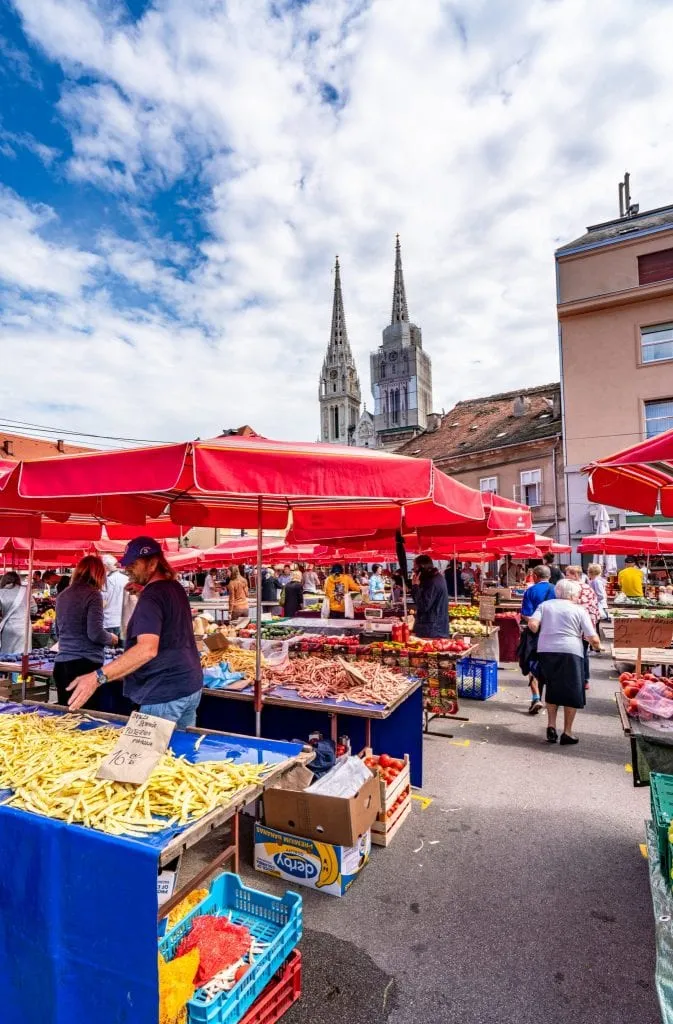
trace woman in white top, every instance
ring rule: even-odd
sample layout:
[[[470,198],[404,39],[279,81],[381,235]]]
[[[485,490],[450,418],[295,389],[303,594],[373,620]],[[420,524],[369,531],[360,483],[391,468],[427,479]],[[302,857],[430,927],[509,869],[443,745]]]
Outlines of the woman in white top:
[[[593,563],[588,566],[587,571],[590,585],[596,595],[602,620],[609,618],[606,587],[602,574],[602,566],[597,563]]]
[[[556,722],[558,707],[562,706],[564,710],[564,726],[560,741],[561,745],[577,744],[578,740],[571,732],[577,709],[585,706],[584,650],[583,639],[587,640],[594,650],[600,651],[601,647],[595,628],[586,609],[578,604],[582,584],[569,580],[561,580],[556,586],[556,600],[543,602],[528,620],[528,628],[538,635],[538,659],[541,685],[544,684],[548,718],[547,739],[550,743],[557,743]]]
[[[220,595],[221,589],[217,581],[217,569],[212,569],[206,576],[202,590],[202,600],[204,601],[217,599]]]
[[[5,654],[17,654],[23,652],[24,646],[26,611],[26,603],[28,599],[28,588],[22,585],[21,579],[18,573],[14,571],[7,571],[0,580],[0,651]],[[35,602],[31,600],[31,611],[37,610]]]

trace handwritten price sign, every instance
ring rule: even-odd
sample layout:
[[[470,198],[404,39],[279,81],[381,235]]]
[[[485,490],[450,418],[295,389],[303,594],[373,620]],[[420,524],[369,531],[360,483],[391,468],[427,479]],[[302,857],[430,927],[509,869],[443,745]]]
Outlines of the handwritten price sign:
[[[637,618],[614,618],[614,646],[622,648],[665,648],[669,646],[673,637],[673,621],[650,620]]]
[[[166,751],[175,726],[173,722],[133,711],[126,726],[120,733],[119,739],[113,751],[102,760],[97,773],[97,778],[139,785],[146,781],[161,757]]]

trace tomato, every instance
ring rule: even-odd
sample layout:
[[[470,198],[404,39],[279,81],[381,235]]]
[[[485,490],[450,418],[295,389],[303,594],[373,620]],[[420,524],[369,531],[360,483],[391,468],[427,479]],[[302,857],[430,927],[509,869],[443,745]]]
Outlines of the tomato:
[[[635,679],[635,674],[628,672],[624,672],[619,676],[619,680],[620,684],[630,681]]]
[[[632,684],[628,684],[624,686],[623,691],[626,697],[630,699],[636,698],[641,688],[637,685]]]
[[[379,757],[379,763],[383,769],[390,767],[391,759],[387,754],[381,754]]]
[[[391,766],[399,771],[403,770],[405,766],[404,760],[398,759],[391,759]]]

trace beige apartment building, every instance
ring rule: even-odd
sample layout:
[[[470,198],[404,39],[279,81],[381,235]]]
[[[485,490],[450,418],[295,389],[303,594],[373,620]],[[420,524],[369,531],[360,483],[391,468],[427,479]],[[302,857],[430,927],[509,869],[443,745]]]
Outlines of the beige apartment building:
[[[620,189],[621,216],[615,220],[588,227],[584,235],[556,250],[557,293],[569,540],[574,546],[586,535],[595,531],[597,509],[587,501],[586,478],[579,473],[583,465],[673,427],[673,205],[641,213],[629,202],[627,177]],[[648,522],[645,518],[610,509],[611,522],[615,526]],[[626,201],[621,200],[626,186]]]
[[[495,492],[531,506],[534,530],[555,539],[566,535],[560,384],[552,384],[458,402],[448,413],[431,415],[425,431],[399,448],[397,453],[409,456],[432,458],[442,471],[467,485],[483,492]]]

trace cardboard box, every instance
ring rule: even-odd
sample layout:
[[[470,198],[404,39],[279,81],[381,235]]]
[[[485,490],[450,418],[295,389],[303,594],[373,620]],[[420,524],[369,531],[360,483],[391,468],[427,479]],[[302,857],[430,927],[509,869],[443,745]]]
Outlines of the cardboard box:
[[[369,860],[371,848],[371,835],[368,830],[352,847],[329,844],[289,834],[257,823],[255,827],[254,866],[256,870],[282,879],[287,882],[307,887],[320,892],[340,897],[345,894]]]
[[[359,839],[369,831],[381,808],[380,790],[378,777],[372,776],[352,798],[326,796],[306,790],[307,778],[312,779],[312,774],[306,769],[300,767],[284,775],[279,785],[266,790],[263,797],[265,822],[268,827],[299,837],[337,846],[354,847]]]
[[[213,652],[225,650],[230,646],[229,641],[221,632],[215,632],[215,633],[205,636],[204,641],[209,650]]]

